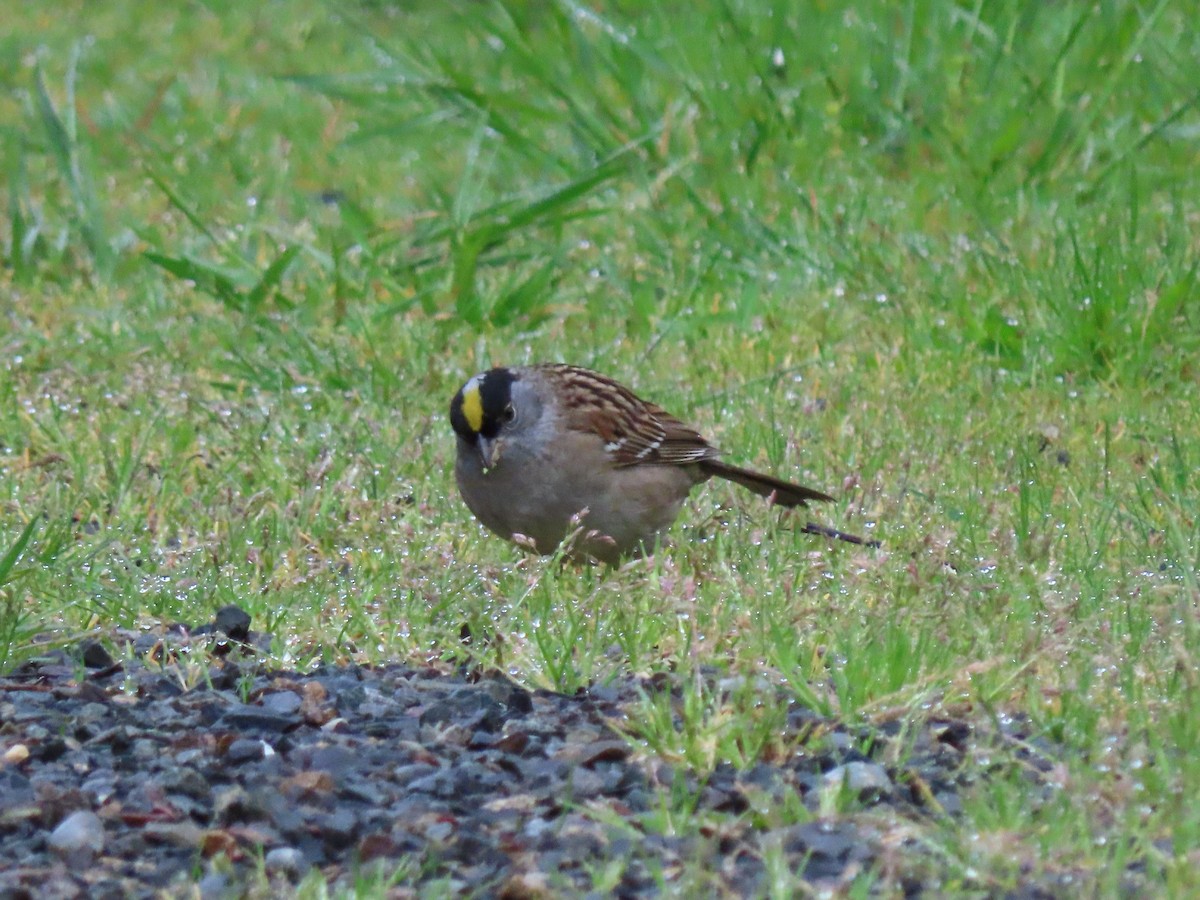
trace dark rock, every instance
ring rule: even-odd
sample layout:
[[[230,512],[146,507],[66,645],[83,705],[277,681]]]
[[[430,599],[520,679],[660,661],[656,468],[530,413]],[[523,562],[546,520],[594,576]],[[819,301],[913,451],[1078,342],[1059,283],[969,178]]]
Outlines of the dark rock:
[[[251,622],[251,616],[236,605],[227,605],[218,610],[214,619],[214,627],[236,641],[244,642],[248,639]]]
[[[324,816],[320,817],[315,824],[323,840],[334,849],[342,849],[350,846],[358,837],[359,823],[357,815],[349,809],[336,809]]]
[[[297,715],[275,713],[259,707],[236,704],[225,710],[215,722],[215,727],[243,733],[248,732],[257,732],[265,735],[274,734],[281,734],[299,726],[302,721]]]
[[[29,778],[16,769],[0,767],[0,816],[6,810],[26,805],[32,802],[34,798],[34,790]]]
[[[364,761],[361,754],[357,754],[346,746],[330,745],[317,748],[308,754],[304,754],[301,758],[307,757],[309,767],[329,772],[336,776],[342,776],[357,769]]]
[[[302,703],[302,698],[297,694],[291,691],[276,691],[264,694],[260,699],[263,709],[270,714],[285,716],[291,716],[300,710]]]
[[[105,669],[113,666],[115,661],[107,649],[100,642],[93,640],[86,640],[80,646],[80,658],[86,668],[93,669]]]
[[[225,759],[228,764],[233,765],[262,760],[271,746],[261,739],[237,739],[230,744],[225,754]]]
[[[475,690],[463,689],[438,702],[427,707],[420,717],[420,725],[427,727],[435,727],[450,724],[472,729],[479,728],[488,731],[497,731],[503,724],[505,708],[485,693]]]
[[[162,774],[159,780],[165,792],[176,792],[197,800],[211,801],[212,795],[212,789],[207,779],[194,769],[186,767],[169,768]]]
[[[31,754],[34,759],[44,763],[51,763],[60,759],[70,751],[70,745],[61,738],[51,738],[31,748]]]
[[[873,850],[851,822],[839,822],[815,821],[787,828],[775,835],[784,851],[790,856],[804,860],[804,876],[811,880],[838,878],[850,862],[869,859]]]

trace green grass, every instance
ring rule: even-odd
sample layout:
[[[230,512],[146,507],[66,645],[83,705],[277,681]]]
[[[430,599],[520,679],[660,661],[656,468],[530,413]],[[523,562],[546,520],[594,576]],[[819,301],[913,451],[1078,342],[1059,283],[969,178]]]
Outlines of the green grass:
[[[984,778],[960,821],[921,827],[950,891],[995,891],[1068,870],[1101,894],[1118,893],[1129,866],[1163,895],[1196,891],[1200,651],[1200,389],[1196,221],[1200,191],[1200,39],[1187,4],[1162,2],[754,4],[322,4],[300,0],[263,5],[7,4],[0,60],[0,163],[8,193],[0,243],[0,662],[5,666],[98,625],[204,620],[223,603],[240,603],[273,635],[280,666],[453,656],[464,622],[480,637],[471,651],[528,683],[568,690],[621,675],[717,670],[785,685],[802,702],[852,721],[893,714],[1026,715],[1063,750],[1061,786],[1049,801],[1020,779]],[[463,378],[494,363],[557,359],[598,367],[699,424],[735,460],[772,469],[840,496],[820,517],[883,540],[882,553],[827,545],[733,488],[714,485],[692,496],[668,554],[610,575],[527,558],[481,531],[454,494],[446,403]],[[680,718],[649,701],[637,737],[646,748],[703,770],[771,753],[776,711],[750,688],[727,695],[695,688]],[[701,861],[679,884],[705,884]]]

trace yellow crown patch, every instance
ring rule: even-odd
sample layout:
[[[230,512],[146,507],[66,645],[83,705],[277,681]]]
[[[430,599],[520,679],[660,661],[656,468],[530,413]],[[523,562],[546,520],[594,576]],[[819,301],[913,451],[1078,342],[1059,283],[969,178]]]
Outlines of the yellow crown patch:
[[[481,394],[477,378],[472,378],[463,389],[462,412],[471,430],[476,433],[481,431],[483,424],[483,408]]]

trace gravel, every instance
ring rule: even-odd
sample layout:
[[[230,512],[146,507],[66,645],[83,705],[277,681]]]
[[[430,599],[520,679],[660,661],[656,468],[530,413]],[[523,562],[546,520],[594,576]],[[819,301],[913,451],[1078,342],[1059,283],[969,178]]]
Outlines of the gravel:
[[[818,888],[835,889],[857,873],[887,867],[893,886],[907,893],[937,892],[937,868],[914,827],[956,817],[964,789],[986,774],[985,753],[1018,767],[1040,785],[1051,749],[1027,740],[1018,721],[997,732],[958,720],[853,727],[792,705],[783,745],[802,749],[740,771],[723,763],[705,778],[678,762],[656,756],[612,729],[611,722],[631,723],[647,693],[680,693],[672,678],[628,678],[573,696],[525,689],[498,675],[431,666],[329,667],[303,674],[262,670],[245,659],[264,638],[249,631],[249,617],[234,607],[200,630],[168,629],[151,637],[121,632],[31,661],[0,679],[0,897],[150,897],[187,890],[211,897],[235,895],[253,879],[266,879],[284,893],[313,871],[345,890],[373,868],[411,887],[434,883],[457,895],[546,896],[596,891],[629,897],[659,895],[674,876],[705,868],[714,888],[741,895],[765,892],[780,863]],[[664,828],[662,817],[682,802],[694,827]],[[915,861],[895,872],[898,852]]]

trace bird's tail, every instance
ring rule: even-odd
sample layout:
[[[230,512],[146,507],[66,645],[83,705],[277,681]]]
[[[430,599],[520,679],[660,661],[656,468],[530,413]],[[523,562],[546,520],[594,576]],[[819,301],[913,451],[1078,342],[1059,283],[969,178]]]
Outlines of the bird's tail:
[[[706,459],[699,462],[701,470],[708,475],[722,478],[733,482],[784,507],[806,507],[809,501],[833,501],[833,497],[819,491],[791,483],[775,477],[733,465],[718,459]],[[803,532],[874,548],[881,546],[878,540],[870,540],[809,521],[804,527]]]

